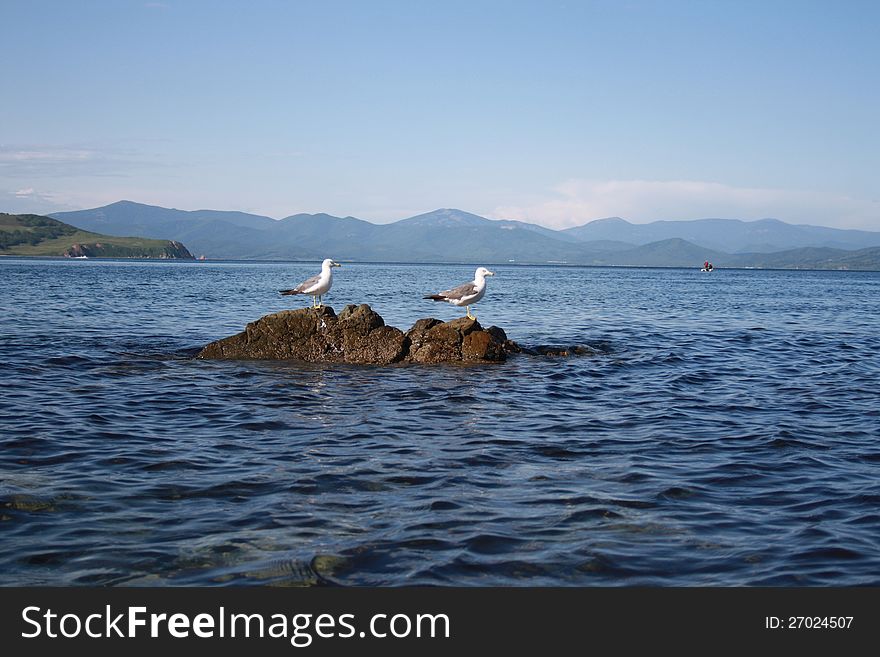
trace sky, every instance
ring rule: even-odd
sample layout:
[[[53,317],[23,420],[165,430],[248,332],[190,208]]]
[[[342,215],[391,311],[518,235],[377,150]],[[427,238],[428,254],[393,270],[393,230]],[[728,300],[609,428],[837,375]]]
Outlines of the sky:
[[[718,217],[750,220],[772,217],[791,222],[880,231],[880,2],[855,0],[589,0],[557,2],[426,1],[97,1],[0,0],[0,211],[42,213],[96,207],[123,199],[181,209],[239,210],[280,218],[300,212],[324,212],[385,223],[442,207],[563,228],[611,215],[637,222]]]

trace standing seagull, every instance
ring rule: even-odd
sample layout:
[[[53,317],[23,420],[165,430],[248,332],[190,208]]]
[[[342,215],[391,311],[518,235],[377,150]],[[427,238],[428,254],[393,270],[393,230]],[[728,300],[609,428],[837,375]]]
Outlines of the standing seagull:
[[[313,300],[312,308],[318,308],[322,307],[322,296],[328,292],[332,285],[332,267],[341,267],[341,265],[329,258],[322,261],[321,273],[308,279],[293,289],[283,290],[279,292],[283,295],[287,295],[308,294],[312,296]]]
[[[484,297],[486,289],[486,276],[494,276],[495,274],[484,267],[480,267],[476,269],[474,281],[460,285],[454,288],[432,295],[426,295],[424,299],[431,299],[437,301],[445,301],[451,304],[459,307],[466,306],[466,316],[471,319],[477,319],[470,311],[470,305],[475,303]]]

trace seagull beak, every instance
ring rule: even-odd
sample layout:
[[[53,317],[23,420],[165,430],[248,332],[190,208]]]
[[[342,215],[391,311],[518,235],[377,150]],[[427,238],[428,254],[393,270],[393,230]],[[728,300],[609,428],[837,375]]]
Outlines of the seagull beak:
[[[340,263],[334,262],[332,264],[333,267],[341,267],[342,265]]]
[[[487,270],[486,275],[490,276],[494,276],[495,274],[494,272],[488,271]]]

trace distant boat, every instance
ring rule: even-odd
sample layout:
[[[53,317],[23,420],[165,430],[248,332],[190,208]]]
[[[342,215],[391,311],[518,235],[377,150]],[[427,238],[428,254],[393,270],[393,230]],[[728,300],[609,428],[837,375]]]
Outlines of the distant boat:
[[[710,272],[714,270],[714,265],[707,261],[705,262],[704,262],[703,266],[700,271],[703,272]]]
[[[204,261],[206,260],[206,256],[203,254],[196,259],[200,261]]]
[[[79,256],[72,256],[72,259],[88,259],[88,256],[86,255],[83,255]]]

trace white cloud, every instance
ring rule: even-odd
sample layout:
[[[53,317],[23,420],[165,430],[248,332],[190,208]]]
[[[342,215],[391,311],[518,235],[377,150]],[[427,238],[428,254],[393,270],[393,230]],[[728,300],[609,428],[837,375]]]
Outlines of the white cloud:
[[[79,162],[93,158],[95,154],[91,151],[78,149],[31,150],[25,149],[16,150],[0,148],[0,163],[41,162]]]
[[[49,178],[68,178],[80,176],[127,177],[134,171],[157,166],[145,152],[117,146],[102,146],[98,147],[55,145],[0,145],[0,176],[32,179]]]
[[[565,228],[582,224],[595,219],[611,216],[619,216],[636,223],[644,223],[657,220],[685,220],[712,217],[751,220],[772,217],[791,223],[804,223],[830,226],[880,230],[880,203],[820,192],[766,188],[736,187],[719,183],[687,180],[669,181],[625,180],[582,180],[572,179],[559,184],[543,197],[517,204],[497,207],[492,213],[494,217],[524,220],[555,228]]]
[[[48,214],[52,212],[78,209],[62,196],[54,192],[39,190],[32,187],[27,187],[14,190],[0,190],[0,212],[19,213]]]

